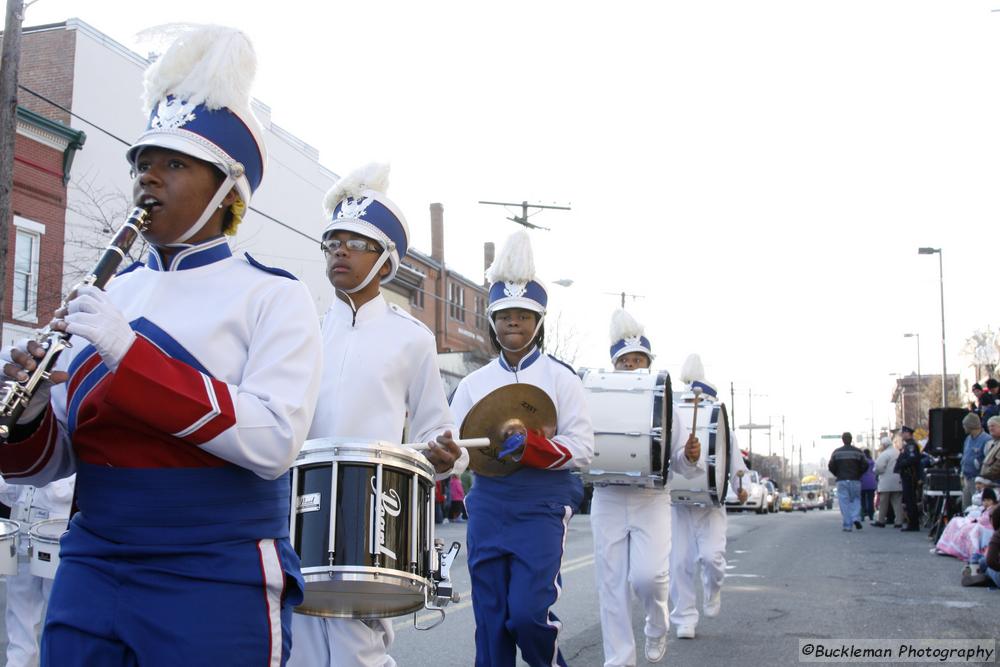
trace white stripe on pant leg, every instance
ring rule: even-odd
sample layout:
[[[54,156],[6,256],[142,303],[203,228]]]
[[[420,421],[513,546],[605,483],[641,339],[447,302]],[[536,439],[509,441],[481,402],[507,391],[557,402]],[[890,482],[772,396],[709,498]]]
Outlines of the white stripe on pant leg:
[[[281,667],[282,652],[281,597],[284,587],[284,576],[274,539],[265,539],[258,541],[258,548],[264,585],[269,627],[270,654],[268,663],[270,667]]]
[[[556,598],[546,612],[547,624],[556,629],[556,636],[553,648],[552,667],[557,667],[558,663],[557,659],[559,654],[558,641],[559,634],[561,630],[561,621],[551,619],[551,609],[558,601],[561,595],[560,575],[561,565],[558,569],[553,583],[556,589]],[[563,529],[563,534],[561,542],[560,563],[565,552],[565,547],[568,530],[568,524],[572,516],[572,508],[568,506],[564,506]]]

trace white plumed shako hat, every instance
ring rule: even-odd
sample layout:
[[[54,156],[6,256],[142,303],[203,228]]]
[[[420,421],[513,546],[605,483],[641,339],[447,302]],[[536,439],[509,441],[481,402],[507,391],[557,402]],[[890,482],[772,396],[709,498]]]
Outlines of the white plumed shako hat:
[[[391,271],[380,282],[387,283],[396,275],[402,258],[406,255],[408,247],[408,227],[402,212],[387,196],[389,169],[389,164],[371,163],[349,174],[334,184],[324,197],[323,206],[328,222],[323,231],[323,236],[338,230],[349,231],[372,239],[382,246],[383,252],[369,276],[352,292],[362,288],[372,280],[386,261],[390,261]]]
[[[256,57],[252,44],[243,32],[229,27],[185,24],[164,26],[145,31],[144,35],[173,37],[172,44],[145,70],[143,108],[149,114],[146,130],[127,150],[127,158],[133,165],[144,147],[159,147],[174,150],[211,163],[226,176],[203,215],[178,241],[183,242],[202,228],[234,185],[244,205],[248,205],[252,196],[262,181],[266,163],[266,153],[261,126],[250,109],[250,90],[256,71]]]
[[[623,309],[618,309],[612,314],[610,329],[611,346],[610,351],[611,360],[613,364],[623,355],[634,352],[642,353],[648,356],[651,362],[655,357],[651,350],[651,345],[649,341],[644,335],[644,327],[633,316]]]

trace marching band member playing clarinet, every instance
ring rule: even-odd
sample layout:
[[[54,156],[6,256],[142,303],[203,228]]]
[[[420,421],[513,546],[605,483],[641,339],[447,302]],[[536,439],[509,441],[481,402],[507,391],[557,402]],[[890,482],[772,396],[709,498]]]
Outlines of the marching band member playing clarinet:
[[[213,26],[186,28],[145,73],[148,128],[126,153],[134,173],[134,202],[149,209],[148,257],[114,279],[106,290],[84,286],[55,317],[52,328],[73,334],[73,347],[63,352],[50,385],[36,395],[0,452],[0,470],[9,482],[41,485],[77,472],[77,512],[61,542],[61,562],[51,593],[41,646],[42,666],[101,665],[283,665],[290,649],[292,608],[303,600],[298,557],[288,541],[290,484],[287,472],[308,432],[319,386],[320,331],[309,291],[285,272],[264,267],[248,256],[234,257],[223,234],[233,234],[263,176],[265,156],[260,127],[250,111],[249,87],[257,64],[251,43],[240,31]],[[5,374],[24,381],[42,352],[34,340],[11,351]]]
[[[554,433],[518,432],[508,436],[498,458],[510,457],[523,467],[505,477],[475,476],[474,486],[467,497],[469,566],[475,622],[476,663],[477,667],[514,667],[517,647],[528,665],[566,665],[558,647],[560,623],[551,610],[559,596],[561,585],[560,568],[569,520],[582,499],[582,483],[571,471],[587,465],[593,453],[593,432],[580,379],[571,368],[542,352],[547,293],[536,279],[533,258],[527,231],[514,233],[486,274],[491,284],[487,314],[498,358],[462,379],[451,402],[458,425],[480,399],[500,387],[515,383],[527,383],[542,389],[553,401],[558,422]]]
[[[645,657],[650,662],[660,662],[665,654],[669,626],[668,615],[669,555],[671,546],[670,497],[666,490],[614,485],[595,485],[591,514],[595,555],[595,572],[600,603],[601,626],[606,667],[635,666],[637,659],[632,625],[630,588],[635,591],[645,610]],[[610,359],[617,371],[648,372],[654,356],[641,324],[622,308],[612,314]],[[676,466],[682,457],[689,454],[696,460],[700,450],[700,443],[688,433],[674,407],[671,436],[671,467]]]
[[[672,508],[673,543],[670,552],[670,598],[672,610],[670,620],[675,625],[678,638],[694,639],[699,616],[696,604],[696,565],[700,560],[703,591],[703,612],[708,617],[713,618],[719,615],[721,608],[721,588],[725,575],[725,561],[727,519],[725,507],[702,507],[674,504]],[[705,374],[700,357],[692,353],[682,367],[681,379],[692,390],[696,387],[702,390],[701,401],[710,404],[717,400],[717,389],[704,380]],[[731,429],[729,437],[730,448],[729,455],[732,485],[738,486],[737,472],[747,470],[734,433]],[[739,487],[736,493],[740,502],[745,502],[748,494],[747,490]],[[699,469],[704,466],[703,462],[698,464]]]
[[[388,304],[381,293],[381,285],[393,279],[408,248],[408,229],[402,213],[386,195],[389,166],[372,164],[347,176],[334,185],[323,201],[328,220],[320,244],[327,263],[327,275],[337,294],[323,321],[322,331],[325,359],[318,406],[310,432],[310,438],[338,437],[364,442],[383,441],[400,444],[406,423],[412,440],[431,443],[425,454],[443,480],[449,475],[457,459],[464,453],[462,468],[469,455],[458,449],[452,438],[452,417],[439,371],[435,338],[425,325],[395,305]],[[356,620],[324,618],[295,614],[293,620],[294,647],[289,665],[304,667],[393,667],[396,663],[388,654],[394,636],[391,619]]]

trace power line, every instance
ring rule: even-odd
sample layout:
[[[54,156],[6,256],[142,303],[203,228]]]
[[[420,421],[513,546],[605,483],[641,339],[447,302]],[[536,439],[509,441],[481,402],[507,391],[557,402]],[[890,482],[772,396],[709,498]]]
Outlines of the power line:
[[[91,126],[125,146],[131,146],[131,143],[99,125],[73,112],[64,106],[27,87],[22,84],[18,84],[19,88],[50,105]],[[248,209],[273,222],[293,232],[318,245],[320,240],[252,206],[248,206]],[[458,308],[460,312],[466,313],[475,317],[486,317],[485,313],[479,313],[452,302],[448,299],[420,287],[415,287],[413,289],[436,300],[453,307]],[[294,258],[298,260],[315,261],[321,260],[309,260],[305,258]],[[300,179],[301,175],[296,174]]]

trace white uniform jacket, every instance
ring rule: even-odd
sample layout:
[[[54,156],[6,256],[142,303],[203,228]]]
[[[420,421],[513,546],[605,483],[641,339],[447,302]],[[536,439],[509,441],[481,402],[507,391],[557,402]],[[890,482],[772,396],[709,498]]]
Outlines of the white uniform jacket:
[[[285,472],[294,460],[312,422],[322,363],[318,319],[308,289],[284,271],[264,267],[248,256],[235,258],[222,236],[177,252],[167,268],[155,249],[150,251],[146,265],[137,264],[108,283],[107,292],[138,336],[114,373],[109,371],[92,345],[77,337],[57,361],[57,368],[70,371],[69,382],[52,387],[50,408],[30,438],[0,447],[0,468],[8,482],[40,486],[74,473],[78,459],[94,465],[129,468],[191,468],[220,466],[219,459],[251,471],[265,479],[275,479]]]
[[[336,298],[324,318],[322,332],[325,360],[317,407],[309,437],[355,438],[362,442],[381,441],[400,443],[408,425],[407,441],[428,442],[450,429],[457,438],[437,362],[435,337],[425,325],[395,305],[388,304],[380,293],[376,298],[362,305],[355,315],[348,304]],[[457,461],[456,472],[466,467]]]

